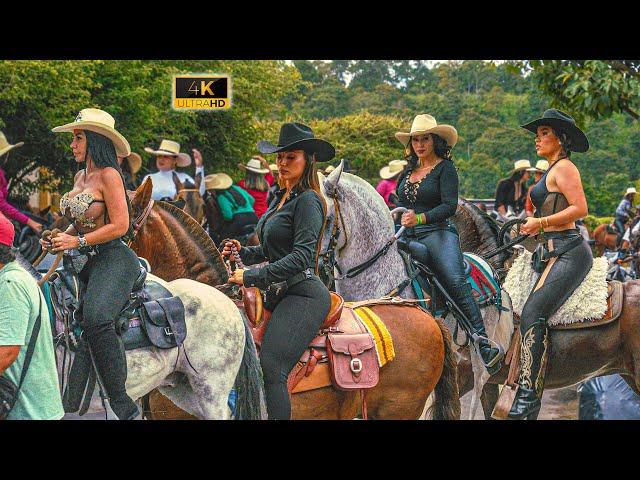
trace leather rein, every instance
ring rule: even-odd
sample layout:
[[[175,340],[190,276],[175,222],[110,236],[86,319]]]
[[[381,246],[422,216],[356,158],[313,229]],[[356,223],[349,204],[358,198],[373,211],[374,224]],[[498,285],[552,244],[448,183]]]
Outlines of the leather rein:
[[[147,220],[155,203],[154,199],[150,199],[150,201],[143,211],[134,220],[133,224],[134,232],[132,237],[127,244],[129,247],[135,239],[140,229],[143,227]]]

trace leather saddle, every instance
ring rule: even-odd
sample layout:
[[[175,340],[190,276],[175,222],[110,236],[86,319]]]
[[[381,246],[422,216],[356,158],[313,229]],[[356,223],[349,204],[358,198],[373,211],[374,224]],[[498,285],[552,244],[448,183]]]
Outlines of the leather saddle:
[[[290,374],[288,381],[289,393],[298,393],[332,385],[341,390],[363,390],[376,386],[379,376],[379,369],[374,339],[361,324],[352,309],[345,307],[343,298],[335,292],[331,292],[331,307],[317,335],[311,342]],[[242,305],[247,316],[256,346],[259,350],[264,334],[270,321],[271,313],[264,308],[262,295],[258,287],[243,288]],[[363,416],[366,416],[366,407],[363,407]]]
[[[126,350],[153,346],[165,349],[180,346],[186,337],[185,309],[182,301],[157,282],[146,279],[147,271],[142,265],[132,291],[116,322],[116,330],[122,337]],[[69,321],[71,346],[75,348],[82,334],[82,299],[84,287],[77,274],[60,267],[49,281],[49,292],[54,313],[51,317],[63,321],[66,317]]]

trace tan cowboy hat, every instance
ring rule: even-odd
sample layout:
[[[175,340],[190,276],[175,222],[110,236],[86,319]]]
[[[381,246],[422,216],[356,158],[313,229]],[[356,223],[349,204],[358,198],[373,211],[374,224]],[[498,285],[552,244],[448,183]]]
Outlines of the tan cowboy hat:
[[[411,129],[409,133],[403,132],[397,132],[395,136],[405,147],[408,146],[411,137],[428,133],[433,133],[438,135],[445,140],[448,146],[452,147],[457,143],[458,137],[457,130],[452,126],[443,124],[439,126],[433,116],[426,114],[420,114],[415,117],[412,124]]]
[[[251,158],[246,164],[237,163],[238,167],[244,170],[252,171],[252,172],[260,174],[265,174],[270,172],[270,169],[262,168],[262,164],[260,160],[255,158]]]
[[[508,174],[510,177],[513,173],[524,170],[527,170],[531,168],[531,164],[529,160],[525,159],[521,159],[523,160],[518,160],[514,162],[514,167]]]
[[[3,154],[7,153],[14,148],[20,147],[24,145],[24,142],[19,142],[15,144],[9,144],[4,133],[0,131],[0,156],[5,155]]]
[[[327,175],[337,168],[332,165],[330,165],[326,167],[323,172],[326,176]]]
[[[635,188],[636,187],[631,187],[627,188],[625,195],[632,194],[636,194],[637,192]]]
[[[87,108],[80,111],[74,122],[52,128],[52,132],[56,133],[63,132],[73,132],[73,130],[88,130],[102,135],[110,139],[113,143],[115,147],[117,156],[128,157],[131,151],[129,144],[125,137],[115,129],[115,120],[108,112],[94,108]]]
[[[132,171],[135,175],[140,169],[142,165],[142,157],[138,154],[134,152],[131,152],[131,153],[127,158],[128,161]]]
[[[272,173],[274,173],[278,171],[278,169],[277,164],[269,164],[269,167]]]
[[[528,168],[527,171],[532,172],[544,173],[549,168],[549,164],[547,160],[538,160],[535,166],[536,167]]]
[[[391,178],[395,176],[402,171],[408,162],[405,160],[391,160],[389,164],[381,169],[379,173],[381,178],[386,180]]]
[[[224,173],[216,173],[205,176],[205,189],[208,190],[214,189],[217,190],[224,190],[230,188],[233,183],[232,178],[228,175]]]
[[[163,139],[159,146],[156,150],[145,146],[144,150],[147,152],[157,156],[169,156],[178,157],[177,164],[178,167],[185,167],[191,164],[191,156],[185,153],[180,153],[180,143],[170,140]]]

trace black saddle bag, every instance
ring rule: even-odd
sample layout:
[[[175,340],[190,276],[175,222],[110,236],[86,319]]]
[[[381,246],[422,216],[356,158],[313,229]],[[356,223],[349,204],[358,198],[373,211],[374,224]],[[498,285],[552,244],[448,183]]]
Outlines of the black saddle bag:
[[[141,315],[143,320],[142,325],[147,335],[155,347],[167,349],[172,348],[182,345],[186,337],[185,311],[182,300],[178,296],[169,298],[162,298],[146,302],[142,304]]]

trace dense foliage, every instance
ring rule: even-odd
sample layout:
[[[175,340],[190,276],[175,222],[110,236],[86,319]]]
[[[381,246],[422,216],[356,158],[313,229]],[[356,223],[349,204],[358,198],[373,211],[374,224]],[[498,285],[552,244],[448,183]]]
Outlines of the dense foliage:
[[[51,175],[42,179],[52,188],[62,188],[55,179],[66,185],[72,179],[68,145],[71,136],[51,134],[50,127],[71,121],[82,107],[95,106],[111,112],[117,120],[117,128],[128,138],[134,150],[143,154],[146,168],[154,169],[152,158],[141,150],[166,136],[180,141],[186,152],[195,147],[203,152],[208,172],[225,170],[237,179],[241,176],[235,165],[255,153],[255,141],[263,139],[277,140],[279,124],[289,119],[307,123],[337,147],[337,158],[347,158],[359,175],[375,184],[379,169],[390,160],[403,156],[403,148],[394,137],[396,130],[408,131],[416,113],[429,113],[458,129],[460,139],[452,153],[460,175],[461,195],[478,198],[493,197],[497,181],[511,169],[514,161],[525,157],[536,163],[533,136],[518,126],[552,107],[564,109],[578,119],[591,141],[590,152],[572,156],[579,166],[592,215],[611,215],[627,186],[633,185],[640,176],[640,164],[635,158],[640,146],[640,126],[636,120],[638,85],[634,62],[585,61],[581,62],[537,61],[500,63],[469,61],[431,63],[411,61],[296,61],[292,62],[273,61],[0,61],[0,126],[12,141],[25,140],[26,146],[13,152],[5,168],[13,181],[13,195],[34,187],[21,178],[36,165],[47,166]],[[171,76],[179,72],[211,72],[232,74],[234,107],[224,112],[177,113],[170,108]]]

